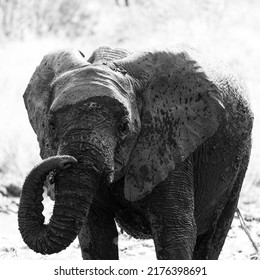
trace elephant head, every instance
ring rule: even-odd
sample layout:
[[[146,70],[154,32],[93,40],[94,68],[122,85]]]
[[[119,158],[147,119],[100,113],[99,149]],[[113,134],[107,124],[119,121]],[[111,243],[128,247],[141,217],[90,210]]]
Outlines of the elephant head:
[[[19,211],[19,227],[22,235],[28,246],[37,252],[51,254],[66,248],[77,236],[97,189],[106,186],[100,182],[112,183],[120,179],[124,179],[124,192],[126,200],[133,201],[141,199],[150,193],[157,184],[165,179],[176,164],[183,162],[191,153],[217,130],[221,110],[224,108],[221,92],[212,77],[205,75],[206,64],[194,50],[187,52],[178,47],[169,51],[157,50],[132,54],[124,50],[101,47],[94,52],[87,61],[81,52],[68,50],[54,52],[45,56],[33,75],[24,94],[25,103],[31,124],[37,135],[43,161],[30,172],[24,183]],[[49,225],[44,225],[44,218],[42,214],[42,187],[49,172],[55,172],[55,205]],[[190,53],[197,56],[196,63],[190,58]]]

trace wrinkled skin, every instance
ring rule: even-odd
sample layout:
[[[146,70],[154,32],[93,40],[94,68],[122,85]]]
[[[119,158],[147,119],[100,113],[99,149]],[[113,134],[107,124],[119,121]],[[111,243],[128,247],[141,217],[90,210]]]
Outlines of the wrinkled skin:
[[[153,238],[158,259],[217,259],[220,253],[233,218],[249,159],[251,147],[251,133],[253,118],[245,88],[238,79],[226,66],[207,58],[191,48],[178,46],[168,50],[157,50],[132,54],[125,50],[102,47],[96,50],[88,60],[79,51],[63,50],[47,54],[35,71],[25,92],[24,99],[30,122],[37,135],[43,161],[30,172],[24,183],[18,217],[21,234],[30,248],[43,254],[52,254],[65,249],[78,234],[83,259],[118,259],[116,220],[127,233],[137,238]],[[53,216],[46,226],[42,212],[42,190],[44,182],[48,185],[48,193],[55,201]]]

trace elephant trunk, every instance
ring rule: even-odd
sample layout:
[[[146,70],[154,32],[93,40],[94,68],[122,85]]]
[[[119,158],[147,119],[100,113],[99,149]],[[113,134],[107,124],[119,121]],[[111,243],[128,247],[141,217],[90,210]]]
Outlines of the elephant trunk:
[[[57,253],[69,246],[77,236],[87,214],[96,189],[99,184],[101,172],[95,169],[91,166],[85,165],[77,162],[76,158],[69,156],[54,156],[43,161],[30,172],[25,181],[22,192],[18,214],[19,229],[26,244],[37,253],[46,254],[50,254]],[[52,216],[48,225],[44,224],[44,217],[42,213],[43,209],[42,201],[43,187],[46,176],[54,169],[56,173],[55,180],[55,203]]]

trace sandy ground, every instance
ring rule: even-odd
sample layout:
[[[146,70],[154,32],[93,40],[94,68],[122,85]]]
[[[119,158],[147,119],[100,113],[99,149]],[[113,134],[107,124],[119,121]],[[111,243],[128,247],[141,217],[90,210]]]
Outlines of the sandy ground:
[[[77,238],[66,250],[60,253],[47,256],[35,253],[26,246],[21,237],[18,229],[17,218],[17,214],[19,198],[9,197],[2,193],[0,195],[0,226],[1,230],[0,235],[0,260],[7,259],[11,260],[15,259],[26,260],[32,259],[41,260],[81,260],[81,254]],[[235,215],[233,222],[220,257],[221,260],[248,260],[257,258],[256,251],[245,232],[242,228],[239,219],[237,215]],[[131,237],[124,233],[119,235],[119,254],[121,260],[129,260],[156,259],[154,249],[153,240],[139,240]],[[250,195],[242,195],[239,207],[245,219],[248,228],[252,237],[259,247],[260,233],[260,204],[258,199],[260,195],[260,188],[257,186],[250,190]],[[45,196],[44,200],[45,208],[44,212],[47,221],[51,214],[53,203],[49,198]]]

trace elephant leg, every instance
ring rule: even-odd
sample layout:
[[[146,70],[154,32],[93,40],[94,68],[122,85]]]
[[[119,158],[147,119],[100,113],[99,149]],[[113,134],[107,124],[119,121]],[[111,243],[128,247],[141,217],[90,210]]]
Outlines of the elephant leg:
[[[196,246],[195,246],[193,259],[207,259],[214,260],[218,259],[224,244],[227,235],[233,220],[234,214],[238,203],[240,191],[242,186],[246,171],[249,159],[250,157],[246,156],[240,166],[240,170],[238,174],[228,199],[221,213],[217,219],[217,221],[213,229],[209,232],[204,234],[197,237]]]
[[[118,259],[118,234],[115,222],[112,213],[108,212],[104,209],[97,206],[91,206],[88,216],[87,216],[79,234],[79,241],[81,249],[83,259],[98,260],[109,260]]]
[[[232,223],[235,211],[236,211],[239,198],[239,196],[245,175],[249,158],[247,158],[246,161],[246,165],[242,163],[242,167],[238,175],[228,200],[217,222],[216,228],[214,232],[208,254],[208,259],[218,259],[219,256],[225,241],[227,235]]]
[[[205,233],[198,236],[197,235],[196,243],[193,254],[193,260],[203,260],[208,259],[208,253],[212,235],[213,234],[213,230],[210,231]]]
[[[176,169],[170,174],[166,180],[158,185],[153,191],[148,198],[148,214],[156,251],[157,259],[191,259],[192,257],[196,239],[196,227],[194,215],[194,201],[193,178],[193,167],[190,159],[188,158],[184,163],[176,167]]]

